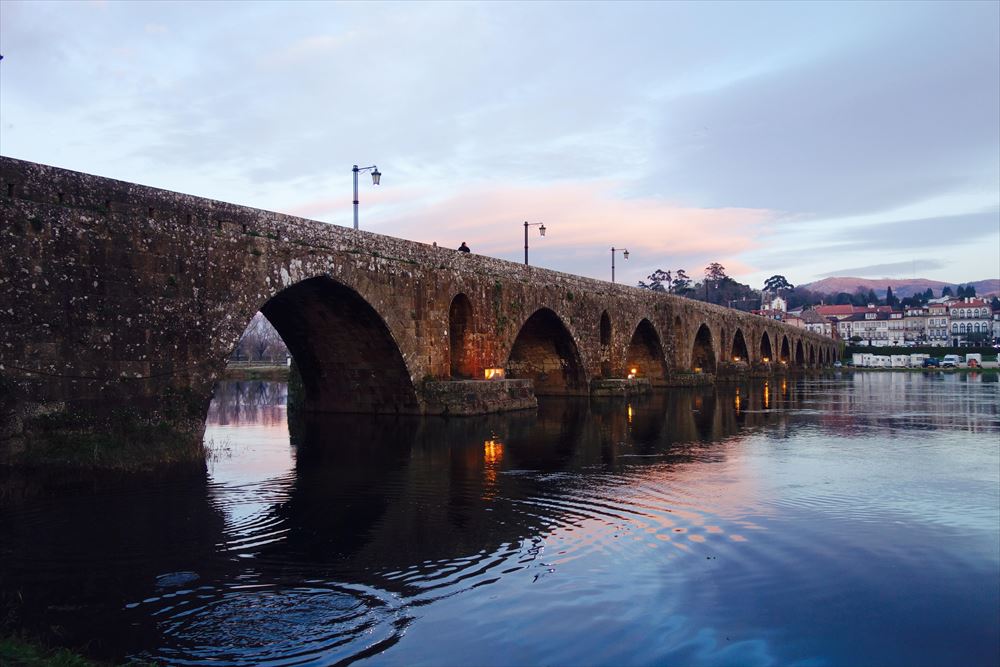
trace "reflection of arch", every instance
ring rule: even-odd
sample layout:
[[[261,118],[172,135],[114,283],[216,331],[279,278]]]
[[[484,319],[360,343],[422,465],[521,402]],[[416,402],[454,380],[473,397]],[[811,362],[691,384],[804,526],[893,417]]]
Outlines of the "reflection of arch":
[[[737,329],[733,338],[733,342],[731,352],[731,361],[749,362],[749,354],[743,334],[741,330]]]
[[[660,338],[652,324],[648,319],[643,319],[636,328],[629,344],[626,357],[626,370],[631,374],[633,367],[637,372],[637,376],[647,378],[654,384],[662,383],[666,378],[666,370],[664,358],[664,353]]]
[[[769,362],[774,360],[770,339],[768,334],[766,331],[762,334],[760,346],[760,356],[762,362]]]
[[[782,340],[780,352],[780,361],[787,363],[790,361],[790,350],[788,338],[787,336],[782,336]]]
[[[584,369],[577,347],[565,325],[554,312],[543,307],[530,316],[521,328],[510,351],[506,365],[506,376],[512,378],[528,378],[533,380],[535,395],[586,395],[588,392]]]
[[[315,277],[295,284],[281,291],[264,304],[261,311],[278,331],[297,363],[305,390],[303,410],[316,412],[419,413],[420,409],[406,363],[384,320],[356,291],[327,277]]]
[[[799,366],[804,365],[805,360],[802,341],[798,340],[795,346],[796,349],[795,354],[795,364]]]
[[[692,351],[692,369],[699,369],[707,373],[714,373],[716,362],[713,346],[711,332],[706,324],[702,324],[699,328],[694,340]]]
[[[450,373],[452,378],[474,378],[478,369],[474,367],[475,359],[472,337],[470,333],[473,320],[472,306],[467,296],[460,293],[453,298],[449,310],[449,335]]]

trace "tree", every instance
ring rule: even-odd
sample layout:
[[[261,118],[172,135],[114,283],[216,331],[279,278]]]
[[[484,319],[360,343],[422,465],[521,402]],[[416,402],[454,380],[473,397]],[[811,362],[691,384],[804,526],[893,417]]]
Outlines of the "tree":
[[[663,292],[669,292],[671,288],[672,276],[671,271],[664,271],[658,269],[647,277],[651,282],[648,284],[640,280],[638,286],[643,289],[648,289],[652,291]]]
[[[718,262],[714,262],[705,268],[705,279],[717,284],[728,277],[725,272],[725,268]]]
[[[867,300],[869,304],[879,305],[879,300],[876,294],[873,289],[870,289],[868,293]]]
[[[691,280],[687,275],[684,269],[677,269],[674,274],[674,278],[672,282],[672,292],[682,296],[687,295],[691,290]]]
[[[930,300],[934,298],[933,291],[931,288],[927,288],[923,294],[923,299],[925,303]]]
[[[256,361],[282,361],[286,358],[287,350],[280,336],[263,314],[258,312],[251,321],[244,332],[233,354],[234,359],[239,360],[245,357],[249,360]]]
[[[953,292],[950,286],[945,286],[942,290],[941,296],[943,297],[948,296],[952,296]]]
[[[781,275],[774,275],[767,279],[764,284],[764,290],[770,292],[774,292],[778,293],[782,290],[786,290],[793,289],[793,285],[787,281],[785,277]]]
[[[845,292],[841,292],[836,295],[834,302],[837,305],[850,305],[852,302],[851,295]]]
[[[887,306],[893,307],[899,304],[899,300],[895,296],[892,291],[891,284],[889,287],[888,285],[885,300]]]

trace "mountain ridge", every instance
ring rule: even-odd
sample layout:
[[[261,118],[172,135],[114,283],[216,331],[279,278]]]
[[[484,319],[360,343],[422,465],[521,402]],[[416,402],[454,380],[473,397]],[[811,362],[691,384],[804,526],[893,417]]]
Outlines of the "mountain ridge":
[[[854,293],[858,287],[874,290],[877,296],[884,297],[888,287],[892,288],[894,295],[901,298],[924,292],[928,287],[933,290],[935,297],[940,296],[943,287],[951,287],[953,294],[959,285],[971,285],[975,287],[977,296],[985,296],[1000,295],[1000,278],[989,279],[959,283],[919,278],[906,278],[898,279],[886,278],[876,279],[853,277],[831,277],[799,286],[815,292],[831,294],[843,292]]]

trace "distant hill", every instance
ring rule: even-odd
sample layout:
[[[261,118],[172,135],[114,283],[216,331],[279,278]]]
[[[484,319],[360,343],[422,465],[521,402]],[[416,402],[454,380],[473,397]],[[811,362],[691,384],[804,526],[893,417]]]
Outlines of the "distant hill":
[[[974,285],[978,296],[1000,295],[1000,279],[991,279],[975,281],[968,283],[952,283],[919,278],[905,279],[892,279],[888,278],[874,279],[851,277],[831,277],[800,286],[815,292],[834,294],[841,292],[854,293],[859,286],[867,290],[872,289],[880,298],[884,297],[888,287],[892,287],[894,295],[901,298],[924,292],[927,288],[931,288],[937,297],[945,286],[951,286],[953,293],[960,284]]]

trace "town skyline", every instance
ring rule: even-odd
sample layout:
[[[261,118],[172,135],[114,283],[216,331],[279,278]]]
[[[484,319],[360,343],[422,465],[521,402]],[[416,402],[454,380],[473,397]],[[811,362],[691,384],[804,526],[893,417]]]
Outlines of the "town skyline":
[[[4,3],[0,25],[0,150],[4,155],[347,226],[351,225],[351,165],[379,165],[382,184],[361,183],[361,229],[452,248],[467,241],[475,252],[520,262],[523,220],[546,223],[548,234],[530,237],[532,265],[608,280],[611,247],[630,248],[631,259],[617,262],[617,282],[634,285],[656,269],[684,268],[696,279],[710,262],[722,263],[733,278],[755,286],[774,273],[805,284],[831,276],[916,277],[967,283],[1000,276],[1000,36],[997,3],[823,4],[629,4],[445,5],[256,3],[239,7],[218,3]]]

